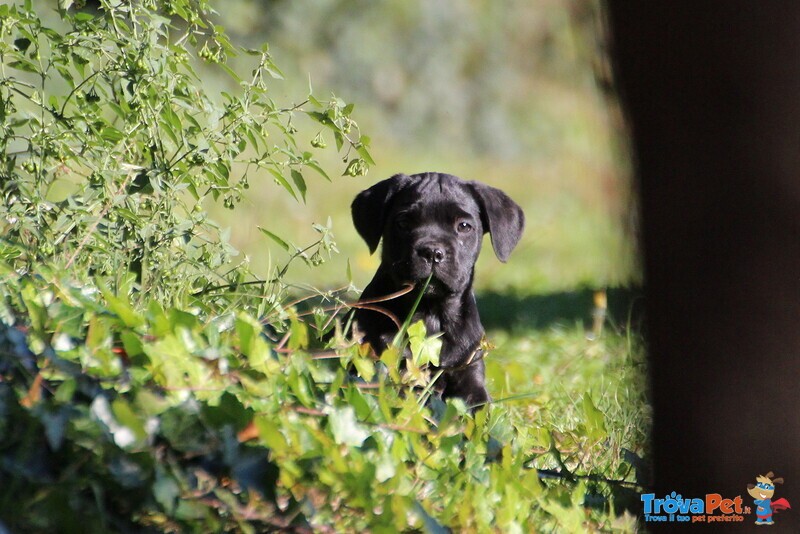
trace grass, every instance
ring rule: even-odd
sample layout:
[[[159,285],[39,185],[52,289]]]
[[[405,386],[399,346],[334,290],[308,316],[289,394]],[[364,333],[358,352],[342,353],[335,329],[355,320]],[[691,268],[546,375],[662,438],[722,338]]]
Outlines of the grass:
[[[646,399],[644,348],[635,317],[620,324],[612,317],[598,336],[594,334],[591,322],[586,319],[591,313],[591,299],[587,299],[585,291],[508,302],[505,306],[498,306],[497,296],[482,299],[481,305],[492,304],[486,321],[490,325],[502,324],[502,313],[496,317],[498,308],[518,313],[528,304],[558,311],[547,317],[534,317],[509,328],[489,328],[488,337],[496,347],[487,360],[488,388],[517,430],[537,434],[538,443],[550,442],[550,446],[522,452],[541,473],[571,473],[579,480],[591,481],[583,505],[598,504],[602,510],[592,522],[580,523],[580,529],[637,531],[635,516],[640,510],[637,490],[648,481],[646,458],[651,413]],[[621,319],[636,307],[637,299],[615,295],[611,315]],[[579,490],[559,476],[554,480],[545,480],[553,497],[563,490],[565,502]],[[554,525],[546,519],[557,518],[554,530],[571,529],[568,517],[560,518],[550,510],[542,519],[542,525]],[[513,317],[506,317],[506,324],[513,324]]]

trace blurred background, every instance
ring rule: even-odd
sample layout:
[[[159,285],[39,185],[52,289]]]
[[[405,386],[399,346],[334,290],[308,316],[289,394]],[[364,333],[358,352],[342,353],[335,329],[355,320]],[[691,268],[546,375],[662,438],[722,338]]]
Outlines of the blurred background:
[[[296,203],[267,175],[251,182],[250,194],[234,212],[212,209],[212,216],[231,229],[231,239],[260,275],[269,277],[269,266],[282,265],[289,256],[256,229],[264,225],[302,248],[318,238],[311,224],[330,222],[340,253],[331,257],[321,268],[310,268],[299,262],[293,263],[287,280],[327,289],[347,284],[348,260],[355,286],[364,288],[378,264],[351,224],[349,206],[356,193],[398,172],[441,171],[481,181],[504,190],[526,210],[527,228],[521,242],[506,265],[494,259],[487,241],[478,266],[476,284],[479,293],[523,297],[640,283],[633,236],[635,209],[631,201],[629,157],[624,147],[621,116],[613,98],[599,2],[588,0],[510,0],[502,3],[488,0],[350,0],[228,0],[218,16],[237,43],[257,47],[266,40],[287,81],[273,82],[273,99],[286,105],[303,102],[311,85],[316,96],[326,99],[332,92],[356,106],[353,116],[371,141],[371,152],[376,164],[366,176],[334,178],[332,184],[317,176],[310,177],[306,205]],[[332,149],[322,166],[331,174],[345,170]],[[299,130],[313,135],[321,129],[309,123]],[[323,132],[324,141],[333,145],[333,137]]]

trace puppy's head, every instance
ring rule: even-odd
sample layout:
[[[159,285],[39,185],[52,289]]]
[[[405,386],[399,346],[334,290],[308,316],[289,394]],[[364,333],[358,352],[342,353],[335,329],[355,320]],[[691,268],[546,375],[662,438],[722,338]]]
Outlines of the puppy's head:
[[[433,274],[428,293],[433,294],[445,294],[461,292],[471,285],[474,264],[480,251],[483,234],[490,233],[494,250],[500,260],[505,262],[521,236],[525,224],[522,209],[502,191],[477,182],[464,181],[452,175],[437,173],[409,175],[399,174],[378,183],[358,195],[351,206],[355,227],[373,253],[383,239],[382,263],[397,284],[421,282]]]

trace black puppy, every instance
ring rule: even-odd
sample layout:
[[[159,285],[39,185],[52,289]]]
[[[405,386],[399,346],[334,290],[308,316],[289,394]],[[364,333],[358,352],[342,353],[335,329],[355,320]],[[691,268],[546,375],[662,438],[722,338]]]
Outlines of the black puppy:
[[[490,233],[495,255],[504,263],[520,239],[524,225],[524,215],[520,207],[502,191],[474,181],[466,181],[441,172],[411,175],[399,174],[378,183],[358,195],[351,206],[354,225],[373,253],[383,238],[381,263],[374,277],[362,294],[361,301],[379,298],[398,291],[408,284],[420,285],[433,275],[412,320],[423,320],[429,334],[442,333],[440,368],[444,371],[438,385],[445,397],[460,397],[470,406],[487,402],[490,398],[485,386],[485,369],[480,346],[484,334],[472,289],[475,263],[479,254],[484,233]],[[387,315],[368,309],[356,309],[354,320],[367,341],[379,355],[392,341],[399,328]],[[376,304],[403,321],[411,310],[418,293],[413,291],[400,297]]]

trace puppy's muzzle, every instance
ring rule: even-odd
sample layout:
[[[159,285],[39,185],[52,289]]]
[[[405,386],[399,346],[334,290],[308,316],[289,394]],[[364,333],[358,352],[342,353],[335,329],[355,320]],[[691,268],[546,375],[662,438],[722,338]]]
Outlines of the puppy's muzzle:
[[[417,256],[429,264],[439,264],[445,261],[447,257],[447,254],[444,247],[440,243],[432,242],[425,242],[423,243],[419,243],[415,248],[415,252]]]

